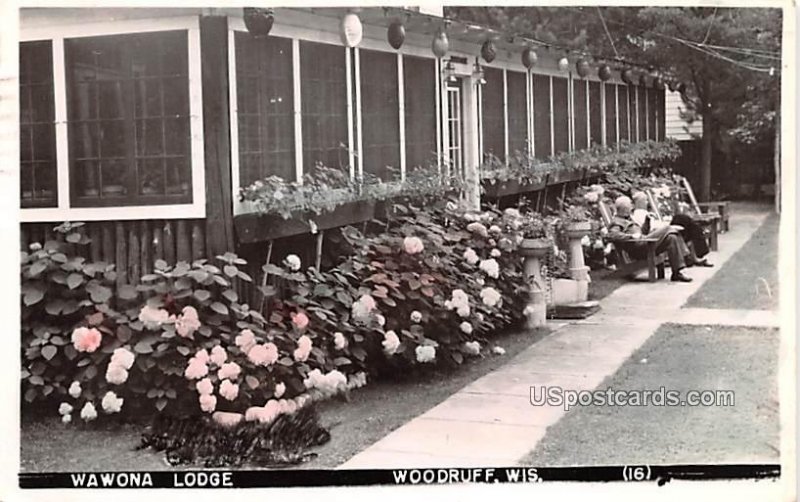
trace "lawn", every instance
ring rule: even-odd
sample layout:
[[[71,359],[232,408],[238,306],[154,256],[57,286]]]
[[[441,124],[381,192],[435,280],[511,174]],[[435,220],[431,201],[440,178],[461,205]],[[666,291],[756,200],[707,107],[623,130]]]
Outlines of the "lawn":
[[[779,305],[778,256],[778,243],[779,217],[772,213],[738,252],[733,255],[712,278],[705,283],[686,303],[687,307],[723,309],[777,310]]]
[[[299,467],[306,468],[334,468],[398,427],[435,406],[466,385],[503,365],[514,356],[547,334],[546,330],[534,331],[515,331],[496,337],[495,343],[506,350],[506,355],[494,355],[485,350],[487,355],[451,371],[432,371],[400,381],[376,381],[352,393],[349,402],[338,398],[324,403],[319,408],[323,425],[330,428],[332,439],[328,444],[316,449],[318,457]],[[172,468],[164,460],[163,455],[147,451],[134,451],[145,424],[140,423],[110,424],[85,427],[81,425],[64,425],[55,417],[44,419],[24,419],[21,434],[21,472],[71,471],[160,470]]]
[[[734,390],[734,406],[577,406],[551,427],[536,448],[521,463],[525,465],[554,466],[573,465],[769,463],[778,462],[780,437],[777,372],[780,333],[776,329],[665,324],[612,375],[605,379],[597,389],[634,390],[657,390],[663,387],[680,391],[683,398],[688,390]]]

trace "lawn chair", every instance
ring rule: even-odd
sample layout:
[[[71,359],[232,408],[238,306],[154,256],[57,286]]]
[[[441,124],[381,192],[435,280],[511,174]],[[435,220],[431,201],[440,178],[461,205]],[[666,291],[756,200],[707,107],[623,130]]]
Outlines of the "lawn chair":
[[[638,242],[647,244],[647,258],[638,260],[633,258],[620,246],[616,242],[611,240],[617,260],[617,270],[614,275],[623,275],[627,277],[634,277],[637,273],[645,268],[648,270],[648,281],[654,282],[665,277],[665,264],[667,257],[666,252],[657,253],[656,249],[658,242],[658,238],[649,238],[644,237],[634,240],[627,240],[624,242]],[[598,203],[603,222],[607,229],[610,227],[612,222],[612,215],[607,205],[602,200]]]
[[[666,221],[662,215],[656,198],[651,189],[647,189],[645,192],[647,196],[649,204],[653,213],[659,221]],[[712,251],[717,249],[717,237],[716,226],[709,229],[709,247]],[[694,250],[693,242],[686,242],[687,246]]]
[[[691,207],[697,215],[717,215],[718,219],[719,232],[727,232],[729,229],[729,203],[726,201],[715,201],[699,203],[697,200],[690,183],[686,177],[682,177],[682,183],[687,193]]]

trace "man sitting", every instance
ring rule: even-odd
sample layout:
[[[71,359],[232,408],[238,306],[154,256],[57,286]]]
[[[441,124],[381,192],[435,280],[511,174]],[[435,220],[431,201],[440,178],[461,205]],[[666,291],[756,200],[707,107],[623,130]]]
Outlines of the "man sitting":
[[[631,199],[626,196],[619,196],[614,203],[616,211],[609,227],[608,237],[632,256],[638,259],[644,258],[647,253],[647,243],[637,242],[643,235],[643,228],[631,218],[633,207]],[[656,245],[656,252],[668,251],[669,262],[672,273],[671,280],[675,282],[692,282],[691,278],[683,274],[681,270],[685,267],[684,256],[689,253],[686,245],[675,229],[668,225],[651,231],[648,230],[646,237],[659,239]]]
[[[684,242],[691,242],[692,246],[688,258],[688,266],[712,267],[714,265],[702,258],[709,253],[709,249],[705,234],[701,226],[696,223],[689,215],[683,214],[672,215],[670,223],[660,221],[648,211],[649,203],[647,196],[644,192],[639,191],[632,195],[634,209],[630,218],[643,229],[644,233],[661,227],[670,225],[675,226]]]

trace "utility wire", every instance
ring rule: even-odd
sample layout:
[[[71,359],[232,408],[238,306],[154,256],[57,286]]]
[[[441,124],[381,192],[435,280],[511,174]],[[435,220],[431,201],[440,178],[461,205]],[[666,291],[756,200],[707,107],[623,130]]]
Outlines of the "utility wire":
[[[711,21],[708,28],[704,38],[701,44],[705,44],[708,40],[710,33],[716,19],[717,7],[715,7],[711,17]]]
[[[613,39],[611,36],[606,24],[600,8],[596,7],[598,15],[600,19],[606,34],[609,40],[616,57],[619,57],[619,53],[616,49]]]

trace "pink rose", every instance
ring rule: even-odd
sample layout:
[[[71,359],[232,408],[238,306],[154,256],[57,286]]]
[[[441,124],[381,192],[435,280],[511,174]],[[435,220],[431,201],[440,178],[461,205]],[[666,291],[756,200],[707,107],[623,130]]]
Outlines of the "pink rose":
[[[227,379],[235,380],[239,375],[241,371],[241,367],[235,362],[231,362],[222,365],[218,371],[217,375],[220,380]]]
[[[100,331],[95,328],[79,327],[73,331],[71,339],[75,349],[80,352],[94,352],[100,345],[102,338]]]
[[[241,413],[225,412],[217,411],[212,414],[212,419],[217,423],[225,427],[229,427],[234,426],[240,423],[244,417]]]
[[[214,389],[213,384],[210,379],[206,377],[196,383],[196,388],[199,394],[204,395],[208,395],[212,394]]]
[[[219,390],[219,394],[224,398],[229,401],[233,401],[237,398],[239,391],[239,384],[234,384],[229,380],[226,379],[221,382]]]
[[[189,363],[185,371],[185,377],[190,380],[195,379],[199,379],[205,377],[208,373],[208,368],[206,362],[200,359],[192,358]]]
[[[253,346],[247,353],[248,360],[254,364],[264,366],[268,366],[277,362],[279,355],[277,347],[272,343],[267,343],[265,344]]]
[[[207,413],[213,413],[216,407],[217,401],[216,396],[208,394],[200,395],[199,400],[201,410]]]
[[[254,333],[248,329],[243,329],[240,334],[235,337],[235,342],[236,346],[240,348],[244,353],[248,353],[251,348],[257,344]]]
[[[405,237],[403,244],[404,249],[406,253],[411,255],[419,253],[424,250],[424,246],[422,240],[417,237]]]
[[[224,348],[218,345],[211,350],[210,361],[218,366],[222,366],[227,359],[227,353]]]
[[[112,384],[119,385],[123,383],[127,380],[128,376],[128,372],[123,365],[112,363],[111,362],[108,366],[106,374],[106,378],[107,382]]]
[[[309,320],[305,313],[300,312],[298,313],[292,313],[291,316],[293,324],[300,330],[304,329],[309,324]]]

